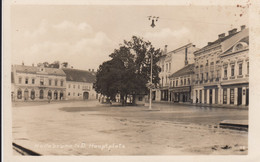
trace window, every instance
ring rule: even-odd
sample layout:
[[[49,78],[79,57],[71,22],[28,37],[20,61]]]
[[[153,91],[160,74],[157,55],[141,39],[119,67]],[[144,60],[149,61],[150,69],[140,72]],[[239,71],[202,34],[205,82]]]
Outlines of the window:
[[[22,78],[20,76],[19,80],[19,84],[23,83],[22,82]]]
[[[234,75],[235,65],[231,65],[231,76],[234,76],[235,74]]]
[[[178,86],[178,80],[176,80],[176,86]]]
[[[175,86],[175,82],[174,80],[172,85],[173,85],[174,88]]]
[[[224,67],[224,78],[227,78],[227,67]]]
[[[72,86],[69,84],[68,87],[69,88]]]
[[[49,86],[53,85],[52,84],[52,80],[50,78],[49,82]]]
[[[201,74],[201,80],[203,80],[204,79],[203,74],[202,72]]]
[[[70,96],[70,92],[68,92],[68,96]]]
[[[44,85],[44,80],[42,79],[40,79],[40,85]]]
[[[181,80],[181,85],[183,85],[183,80]]]
[[[166,64],[166,73],[168,70],[168,64]]]
[[[220,78],[220,72],[221,71],[217,70],[217,78]]]
[[[55,80],[55,86],[59,85],[58,84],[58,80]]]
[[[208,72],[206,72],[206,80],[208,80]]]
[[[234,89],[230,89],[230,104],[234,104]]]
[[[190,85],[190,78],[188,78],[188,85]]]
[[[239,75],[242,75],[242,64],[243,63],[239,64]]]
[[[249,74],[249,62],[247,62],[247,74]]]
[[[60,84],[60,86],[63,86],[63,79]]]
[[[168,77],[166,75],[166,83],[167,85],[167,81]]]
[[[199,80],[199,74],[196,74],[196,80]]]
[[[162,72],[164,72],[164,65],[162,65]]]
[[[164,77],[162,77],[162,85],[163,87],[163,83]]]
[[[35,79],[33,77],[32,82],[32,84],[35,84]]]
[[[186,79],[184,79],[184,85],[186,85]]]
[[[211,79],[214,79],[214,71],[211,71]]]
[[[169,73],[171,70],[171,63],[169,63]]]
[[[17,92],[17,97],[18,99],[22,99],[22,90],[20,88]]]
[[[142,95],[141,97],[140,95],[138,98],[139,101],[142,101],[143,99]]]
[[[78,96],[80,96],[80,93],[78,93]]]
[[[75,85],[73,85],[74,90],[75,89]]]
[[[31,99],[34,100],[35,98],[35,91],[33,90],[31,90]]]
[[[44,98],[44,91],[42,90],[40,90],[40,93],[39,98],[42,99]]]
[[[25,84],[28,84],[28,78],[25,79]]]

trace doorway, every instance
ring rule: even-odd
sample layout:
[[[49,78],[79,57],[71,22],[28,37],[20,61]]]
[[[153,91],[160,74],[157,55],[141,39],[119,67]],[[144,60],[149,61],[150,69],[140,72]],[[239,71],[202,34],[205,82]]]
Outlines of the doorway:
[[[83,95],[83,99],[86,100],[89,98],[89,92],[84,92]]]
[[[212,104],[212,89],[210,89],[209,92],[209,104]]]
[[[241,105],[242,103],[242,88],[238,88],[238,105]]]
[[[246,106],[250,105],[249,104],[249,89],[247,87],[246,92]]]

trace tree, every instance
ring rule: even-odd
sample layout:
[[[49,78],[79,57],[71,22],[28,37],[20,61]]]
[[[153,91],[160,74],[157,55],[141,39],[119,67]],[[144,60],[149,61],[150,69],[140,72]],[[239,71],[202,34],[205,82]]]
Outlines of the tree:
[[[124,44],[120,45],[119,49],[115,49],[111,55],[110,53],[111,60],[105,62],[99,66],[96,77],[96,82],[94,83],[94,87],[97,92],[107,96],[108,97],[113,100],[115,99],[115,94],[119,93],[124,104],[127,96],[132,95],[148,93],[148,89],[146,85],[150,80],[151,59],[151,55],[153,55],[153,83],[158,84],[160,79],[158,75],[160,71],[160,68],[157,64],[162,53],[161,49],[155,49],[149,41],[145,41],[141,38],[134,36],[130,41],[124,41]]]

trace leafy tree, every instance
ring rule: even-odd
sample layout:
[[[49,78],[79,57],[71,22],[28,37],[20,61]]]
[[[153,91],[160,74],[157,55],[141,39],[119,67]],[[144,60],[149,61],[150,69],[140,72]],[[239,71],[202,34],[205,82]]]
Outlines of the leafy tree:
[[[151,59],[151,55],[153,55],[153,83],[158,84],[160,79],[158,75],[160,71],[160,68],[157,64],[162,53],[161,49],[155,49],[149,41],[145,41],[141,38],[135,36],[134,35],[130,41],[124,41],[124,44],[120,45],[119,49],[115,49],[111,55],[110,53],[111,60],[105,62],[99,66],[96,77],[97,78],[94,87],[97,92],[107,96],[114,101],[116,93],[119,93],[124,104],[127,95],[131,95],[148,93],[148,89],[146,85],[150,80]]]

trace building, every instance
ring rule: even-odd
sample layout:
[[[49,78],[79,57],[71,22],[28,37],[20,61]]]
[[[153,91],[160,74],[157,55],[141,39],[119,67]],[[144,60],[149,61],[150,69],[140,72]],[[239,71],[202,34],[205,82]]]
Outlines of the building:
[[[222,104],[241,105],[249,105],[249,34],[248,29],[244,29],[233,38],[227,41],[223,42],[222,47],[223,45],[223,51],[220,55],[221,66],[222,68],[221,83]]]
[[[67,85],[66,88],[67,96],[67,100],[80,100],[97,99],[98,97],[93,87],[93,83],[94,83],[96,78],[96,74],[93,69],[88,71],[84,70],[81,70],[69,68],[64,68],[62,69],[66,75],[66,81]]]
[[[170,82],[170,86],[169,90],[170,96],[172,102],[192,102],[193,96],[192,86],[194,74],[194,64],[189,64],[187,65],[181,69],[169,76]]]
[[[194,52],[195,66],[194,73],[195,71],[194,93],[193,102],[196,103],[196,102],[206,104],[237,104],[238,98],[234,95],[240,92],[242,87],[246,92],[246,87],[248,87],[248,78],[244,72],[246,68],[242,68],[248,65],[247,64],[248,52],[248,46],[245,50],[247,42],[244,40],[248,39],[248,29],[245,29],[245,26],[241,26],[241,30],[233,29],[229,31],[226,37],[225,33],[219,34],[218,39],[213,42],[208,42],[208,45]],[[237,46],[243,46],[240,51],[236,51]],[[239,71],[239,68],[243,70],[242,75]],[[241,61],[242,59],[242,67],[240,66]],[[229,101],[231,97],[232,102]]]
[[[164,53],[161,57],[158,63],[158,64],[161,68],[161,72],[159,74],[160,82],[159,87],[153,90],[153,100],[160,101],[170,101],[171,99],[169,92],[170,83],[169,76],[178,70],[184,67],[185,65],[194,63],[194,57],[193,52],[197,50],[196,46],[191,43],[188,44],[183,46],[172,51],[168,52],[167,51],[167,44],[165,47]]]
[[[11,93],[12,97],[12,101],[34,101],[57,100],[64,100],[66,97],[66,76],[64,72],[60,69],[52,68],[46,68],[42,65],[38,67],[32,66],[27,66],[23,64],[21,65],[13,65],[11,74],[12,76],[12,91]]]

